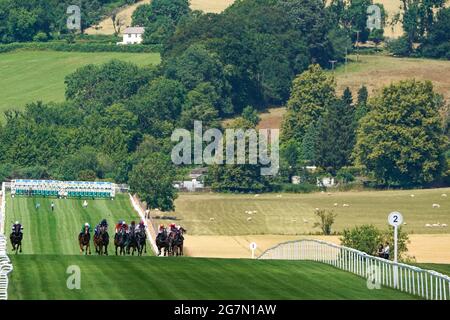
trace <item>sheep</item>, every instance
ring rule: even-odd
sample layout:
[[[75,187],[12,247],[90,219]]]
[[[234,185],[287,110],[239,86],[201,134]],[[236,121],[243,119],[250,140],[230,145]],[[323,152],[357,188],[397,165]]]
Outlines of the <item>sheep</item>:
[[[254,197],[259,197],[259,194],[255,194]]]
[[[445,224],[442,224],[441,227],[447,227],[449,225]]]
[[[404,221],[403,225],[407,225],[406,221],[405,223]]]
[[[208,220],[211,222],[215,221],[215,218],[212,218],[212,217]]]
[[[443,197],[447,197],[447,194],[443,193],[445,194],[440,195]]]
[[[429,223],[425,224],[425,227],[431,227],[431,224],[427,224]]]
[[[249,217],[247,219],[248,222],[252,221],[252,219],[253,218]]]
[[[413,194],[409,195],[413,198],[416,196]]]
[[[315,210],[315,211],[319,211],[320,209],[316,207]]]
[[[278,195],[275,197],[280,198],[282,197],[282,195]]]
[[[440,208],[440,205],[435,203],[431,205],[433,206],[431,207],[436,208]]]
[[[347,204],[343,204],[343,207],[349,207],[351,205]]]
[[[308,223],[308,220],[304,218],[303,217],[303,222],[306,223]]]
[[[337,207],[338,205],[338,203],[334,203],[334,206]]]

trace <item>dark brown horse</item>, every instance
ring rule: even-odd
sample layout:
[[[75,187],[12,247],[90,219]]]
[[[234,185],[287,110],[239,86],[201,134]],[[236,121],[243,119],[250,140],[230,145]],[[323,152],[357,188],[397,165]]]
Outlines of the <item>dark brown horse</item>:
[[[119,253],[121,255],[125,255],[126,251],[127,239],[127,235],[125,231],[123,230],[122,230],[115,234],[114,242],[115,246],[115,252],[117,256],[118,254],[118,253],[117,249],[120,248]]]
[[[105,226],[100,226],[97,234],[94,235],[94,245],[95,251],[100,255],[104,255],[102,254],[108,255],[108,248],[107,250],[109,243],[109,236]]]
[[[140,228],[136,233],[136,240],[137,244],[138,256],[142,256],[143,250],[145,254],[146,252],[147,254],[146,247],[146,237],[147,237],[145,229]]]
[[[158,248],[158,256],[161,255],[162,251],[163,248],[164,250],[164,256],[165,256],[169,253],[170,245],[168,235],[166,230],[165,230],[157,234],[156,240],[156,244]]]
[[[183,248],[184,242],[184,238],[183,234],[188,231],[181,227],[176,231],[172,231],[169,235],[169,241],[170,255],[182,256],[184,255]]]
[[[91,254],[90,243],[90,238],[89,227],[86,226],[83,233],[79,234],[78,241],[79,239],[80,253],[81,254],[83,254],[85,248],[85,252],[86,256],[89,252],[89,256]]]
[[[14,250],[17,255],[18,252],[22,253],[22,242],[23,234],[22,234],[20,225],[16,225],[14,230],[13,231],[10,236],[10,240],[13,248],[13,252]]]

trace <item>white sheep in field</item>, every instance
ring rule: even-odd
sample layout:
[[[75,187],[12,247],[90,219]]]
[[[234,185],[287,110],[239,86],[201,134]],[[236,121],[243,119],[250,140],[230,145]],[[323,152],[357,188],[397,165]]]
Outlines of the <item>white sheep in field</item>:
[[[315,208],[315,211],[319,211],[320,209],[319,208]]]
[[[413,194],[411,194],[410,197],[414,198],[416,196]]]
[[[338,205],[338,203],[334,203],[334,206],[337,207]]]
[[[343,204],[343,207],[349,207],[351,205],[347,204]]]
[[[303,222],[306,223],[308,223],[308,220],[304,218],[303,217]]]
[[[259,197],[259,194],[255,194],[254,197]]]
[[[431,227],[431,224],[427,224],[429,223],[425,224],[425,227]]]
[[[443,197],[447,197],[447,194],[443,193],[445,194],[440,195]]]
[[[436,208],[440,208],[440,205],[435,203],[431,205],[433,206],[431,207]]]
[[[278,195],[275,197],[279,198],[282,198],[282,195]]]
[[[216,221],[214,220],[216,219],[211,217],[209,221],[211,222]]]
[[[252,221],[252,219],[253,218],[249,217],[247,219],[248,222]]]
[[[447,227],[449,225],[445,224],[440,225],[443,227]]]

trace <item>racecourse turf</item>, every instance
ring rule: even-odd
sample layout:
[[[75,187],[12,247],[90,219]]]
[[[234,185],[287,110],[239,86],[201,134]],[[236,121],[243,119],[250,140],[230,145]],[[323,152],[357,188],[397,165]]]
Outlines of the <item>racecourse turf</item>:
[[[79,254],[78,235],[86,222],[90,223],[92,228],[104,218],[110,223],[110,236],[113,231],[114,225],[119,220],[124,220],[128,223],[133,220],[139,221],[138,215],[132,208],[128,195],[122,194],[118,194],[114,200],[87,199],[88,205],[86,209],[82,206],[84,199],[67,199],[19,197],[12,198],[8,195],[6,201],[6,226],[9,227],[14,222],[18,220],[24,226],[23,249],[23,253],[28,254],[59,254],[68,255]],[[51,202],[53,201],[55,205],[55,210],[51,212]],[[40,209],[36,208],[36,203],[40,203]],[[112,242],[109,249],[112,250]],[[11,245],[7,247],[11,251]]]
[[[318,263],[306,261],[243,260],[188,258],[180,258],[93,256],[22,255],[12,256],[14,270],[10,276],[9,299],[178,299],[353,299],[414,299],[414,297],[398,291],[386,288],[370,290],[366,284],[366,280],[349,273]],[[80,289],[68,290],[67,282],[73,284],[67,271],[68,266],[78,266],[80,270]]]

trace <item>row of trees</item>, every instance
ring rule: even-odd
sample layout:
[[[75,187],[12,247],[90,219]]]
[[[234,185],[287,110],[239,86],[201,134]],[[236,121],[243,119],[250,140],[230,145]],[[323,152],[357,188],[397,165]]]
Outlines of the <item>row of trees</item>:
[[[444,154],[447,144],[447,138],[444,133],[444,127],[446,111],[442,96],[434,92],[431,82],[410,80],[394,83],[384,88],[368,101],[367,89],[363,87],[359,90],[357,102],[353,103],[352,95],[348,87],[341,97],[336,96],[334,79],[317,65],[314,65],[294,80],[292,93],[287,105],[287,112],[284,118],[282,130],[284,165],[290,176],[298,173],[305,164],[316,164],[334,175],[341,168],[354,165],[363,167],[382,185],[397,185],[404,186],[429,184],[440,178],[446,166]]]

